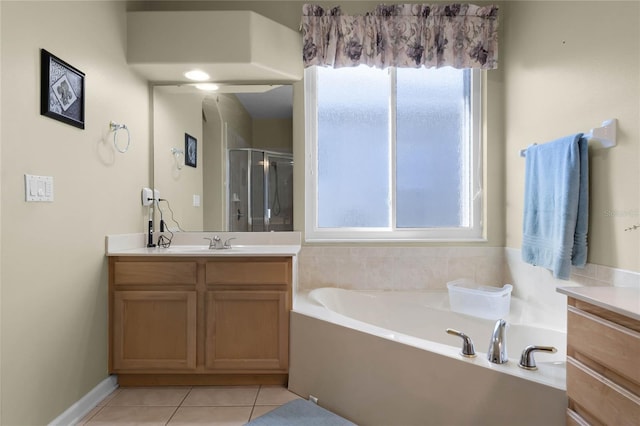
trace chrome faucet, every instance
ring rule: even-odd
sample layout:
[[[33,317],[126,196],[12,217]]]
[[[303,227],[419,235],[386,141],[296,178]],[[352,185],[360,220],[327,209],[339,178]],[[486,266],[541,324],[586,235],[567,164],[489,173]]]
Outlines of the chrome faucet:
[[[218,235],[216,235],[212,238],[206,237],[203,238],[210,241],[209,248],[211,250],[215,250],[230,249],[231,247],[231,240],[235,240],[235,237],[229,238],[223,243],[221,239]]]
[[[490,362],[498,364],[502,364],[508,362],[506,343],[506,321],[500,318],[495,324],[493,332],[490,341],[487,353],[487,357]]]
[[[205,237],[203,239],[209,240],[209,249],[211,250],[215,250],[222,249],[223,247],[222,242],[219,236],[215,235],[213,238]]]
[[[447,327],[446,333],[457,336],[463,339],[462,349],[460,354],[465,357],[472,358],[476,357],[476,355],[473,342],[471,338],[465,334],[457,330],[452,329]]]
[[[518,365],[522,368],[528,370],[537,370],[537,368],[534,357],[533,355],[535,351],[541,351],[551,353],[556,353],[557,351],[556,347],[546,346],[540,346],[530,345],[525,348],[522,353],[520,361]]]

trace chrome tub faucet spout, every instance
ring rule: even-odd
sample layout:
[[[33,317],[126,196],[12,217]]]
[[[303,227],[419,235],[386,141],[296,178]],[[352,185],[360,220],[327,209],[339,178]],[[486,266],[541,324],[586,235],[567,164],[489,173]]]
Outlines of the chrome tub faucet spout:
[[[489,348],[487,352],[487,357],[490,362],[498,364],[502,364],[508,362],[506,343],[506,320],[500,319],[496,321],[489,345]]]

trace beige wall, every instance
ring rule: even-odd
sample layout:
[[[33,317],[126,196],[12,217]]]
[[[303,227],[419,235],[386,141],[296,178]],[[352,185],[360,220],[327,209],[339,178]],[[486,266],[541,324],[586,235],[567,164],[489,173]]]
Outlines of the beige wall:
[[[252,124],[251,118],[246,110],[234,95],[226,94],[221,94],[207,97],[203,104],[203,109],[206,120],[204,124],[204,143],[206,148],[204,176],[205,181],[203,206],[204,210],[204,230],[227,230],[226,210],[226,182],[227,171],[225,146],[223,142],[228,131],[236,135],[240,138],[230,137],[228,143],[228,148],[249,148],[253,137]]]
[[[624,228],[640,222],[640,104],[640,2],[536,2],[525,2],[507,2],[501,13],[506,12],[501,18],[502,42],[500,54],[501,64],[505,77],[505,109],[504,124],[506,132],[506,246],[520,248],[522,232],[524,159],[519,157],[519,150],[533,143],[541,143],[577,132],[586,132],[606,119],[615,118],[619,119],[618,146],[608,150],[590,149],[590,206],[588,262],[640,272],[640,231],[625,232]]]
[[[291,153],[293,141],[292,136],[292,119],[253,119],[253,147],[260,149]]]
[[[253,139],[253,131],[252,118],[234,94],[221,94],[216,96],[218,109],[223,121],[229,126],[242,138],[242,142],[234,140],[228,141],[228,148],[245,148],[250,147]]]
[[[203,160],[205,156],[206,147],[204,143],[202,117],[202,100],[204,96],[198,93],[175,93],[172,87],[155,86],[154,91],[153,107],[154,111],[153,129],[154,149],[154,187],[160,191],[160,198],[168,200],[178,222],[184,231],[198,231],[203,229],[203,207],[193,206],[193,195],[203,196]],[[171,152],[172,148],[181,149],[185,154],[185,132],[197,139],[197,168],[186,166],[184,155],[180,155],[179,162],[182,168],[178,168],[175,157]],[[166,203],[161,202],[160,207],[165,214],[163,218],[171,230],[176,230],[177,226],[171,219],[171,213]]]
[[[224,136],[223,123],[215,99],[207,98],[203,104],[203,113],[206,119],[203,125],[204,142],[206,145],[205,154],[203,157],[204,164],[203,175],[205,182],[214,182],[214,184],[208,185],[204,185],[203,190],[204,196],[202,202],[203,209],[208,213],[204,215],[203,222],[204,230],[220,230],[224,229],[225,215],[225,189],[222,183],[224,180],[225,172],[220,166],[223,162],[224,155],[222,145],[222,140]]]
[[[130,72],[125,61],[125,2],[21,2],[1,1],[1,19],[2,66],[1,70],[2,108],[1,256],[2,312],[1,351],[2,425],[34,425],[47,424],[107,377],[107,265],[104,253],[104,237],[108,234],[139,232],[144,231],[145,211],[140,204],[140,189],[149,185],[149,96],[146,82]],[[39,48],[44,48],[86,73],[85,131],[39,115]],[[24,198],[24,173],[53,176],[55,201],[51,203],[25,203]],[[126,124],[131,131],[131,147],[125,155],[115,152],[109,129],[110,120]]]

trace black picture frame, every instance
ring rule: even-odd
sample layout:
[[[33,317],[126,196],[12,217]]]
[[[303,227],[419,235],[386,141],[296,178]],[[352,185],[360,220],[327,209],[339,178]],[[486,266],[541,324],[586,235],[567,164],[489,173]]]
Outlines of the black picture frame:
[[[41,109],[40,114],[52,118],[81,129],[85,129],[85,74],[81,71],[62,60],[44,49],[41,49]]]
[[[185,165],[196,168],[197,166],[197,139],[189,134],[185,133]]]

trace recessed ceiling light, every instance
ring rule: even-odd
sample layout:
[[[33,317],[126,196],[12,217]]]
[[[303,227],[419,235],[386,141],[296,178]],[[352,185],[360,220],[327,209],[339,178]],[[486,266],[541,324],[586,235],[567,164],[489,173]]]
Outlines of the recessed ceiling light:
[[[184,76],[189,79],[195,81],[205,81],[209,79],[210,77],[206,72],[199,70],[192,70],[185,73]]]
[[[207,91],[215,91],[219,89],[219,87],[217,84],[209,83],[205,83],[201,84],[196,84],[195,87],[200,90]]]

